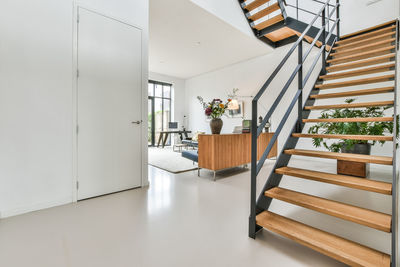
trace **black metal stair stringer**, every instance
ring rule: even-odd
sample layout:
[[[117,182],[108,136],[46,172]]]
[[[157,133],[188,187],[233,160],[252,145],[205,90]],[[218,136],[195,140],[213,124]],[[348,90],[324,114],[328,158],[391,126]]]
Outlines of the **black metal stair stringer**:
[[[297,120],[294,124],[290,132],[290,134],[283,147],[282,151],[273,167],[271,172],[257,200],[256,209],[257,214],[269,209],[270,205],[273,199],[265,196],[264,192],[274,187],[280,186],[279,185],[283,176],[284,175],[275,173],[275,169],[287,166],[292,156],[284,153],[285,150],[290,149],[294,149],[298,142],[299,138],[293,137],[293,133],[301,133],[304,128],[304,124],[300,121]],[[302,108],[302,119],[308,119],[311,112],[311,110],[305,110],[304,107],[307,106],[313,106],[316,100],[310,98],[310,94],[316,95],[321,91],[314,86],[322,81],[319,77],[322,73],[322,70],[321,70],[314,84],[307,97],[307,101],[305,103]]]

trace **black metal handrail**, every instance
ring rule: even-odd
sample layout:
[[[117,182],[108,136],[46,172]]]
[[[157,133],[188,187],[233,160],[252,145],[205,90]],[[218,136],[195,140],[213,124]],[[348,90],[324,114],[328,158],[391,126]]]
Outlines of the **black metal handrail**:
[[[297,123],[298,127],[302,127],[301,114],[303,107],[302,95],[303,89],[322,54],[322,69],[321,73],[326,73],[325,67],[326,65],[326,39],[331,36],[334,29],[337,28],[337,36],[331,45],[332,47],[339,35],[339,0],[337,0],[334,9],[330,14],[328,11],[328,21],[336,10],[337,17],[334,24],[329,31],[328,37],[326,34],[326,8],[328,7],[330,0],[328,0],[319,11],[300,36],[261,88],[252,101],[252,117],[251,132],[252,136],[251,149],[251,199],[249,224],[249,236],[255,238],[256,224],[257,203],[263,195],[263,191],[256,201],[256,190],[257,177],[266,159],[269,154],[294,107],[298,103],[299,110]],[[257,109],[259,100],[279,72],[296,49],[298,47],[298,63],[293,72],[263,119],[259,126],[257,124],[258,113]],[[258,138],[266,124],[269,120],[289,88],[296,76],[298,76],[298,89],[269,143],[259,160],[257,160],[257,142]],[[310,69],[303,80],[303,65],[310,53],[312,46],[303,56],[303,49],[302,42],[304,38],[319,17],[321,17],[322,23],[321,28],[311,44],[314,45],[322,34],[322,44],[319,52]]]

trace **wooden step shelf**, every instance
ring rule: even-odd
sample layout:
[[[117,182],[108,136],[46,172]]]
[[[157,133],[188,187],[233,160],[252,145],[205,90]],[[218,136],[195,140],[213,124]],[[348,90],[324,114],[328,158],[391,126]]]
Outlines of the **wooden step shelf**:
[[[390,93],[394,91],[394,87],[392,85],[391,87],[375,88],[371,89],[367,89],[350,91],[334,93],[324,94],[310,95],[311,100],[312,99],[323,99],[334,98],[345,97],[356,96],[369,95],[386,93]]]
[[[349,122],[347,123],[354,122],[388,122],[393,121],[393,117],[368,117],[364,118],[341,118],[321,119],[303,119],[302,121],[305,123],[310,123],[325,122],[338,123],[342,123]]]
[[[334,174],[322,172],[290,167],[283,167],[275,170],[275,173],[295,177],[336,185],[357,189],[372,192],[388,195],[392,195],[392,187],[391,183],[376,181],[368,179],[364,179],[358,178],[351,176]]]
[[[260,23],[253,26],[253,28],[257,29],[258,30],[262,30],[279,22],[284,20],[283,16],[280,14],[278,15],[277,15],[272,18]]]
[[[395,76],[395,74],[391,74],[389,75],[379,76],[370,78],[366,78],[341,82],[330,83],[324,84],[319,84],[315,85],[315,88],[322,89],[329,89],[336,88],[353,86],[360,85],[375,83],[390,81],[394,80]]]
[[[357,76],[365,75],[383,72],[386,72],[394,70],[395,66],[394,62],[386,65],[376,66],[368,68],[359,69],[351,71],[344,72],[331,74],[326,75],[322,75],[318,78],[325,80],[331,80],[345,78]]]
[[[326,70],[329,72],[339,71],[357,68],[364,67],[372,65],[380,64],[394,61],[395,59],[395,54],[391,54],[382,56],[364,60],[343,64],[333,65],[327,67]]]
[[[284,151],[284,153],[292,155],[304,156],[311,157],[315,157],[331,159],[351,161],[358,162],[378,164],[387,165],[392,165],[393,160],[392,157],[367,155],[347,153],[330,152],[322,151],[309,150],[299,149],[289,149]]]
[[[304,38],[304,40],[311,44],[314,40],[315,39],[309,36],[305,35]],[[315,42],[315,46],[320,47],[322,46],[322,42],[318,40]],[[299,37],[303,34],[302,33],[297,31],[293,30],[295,34]]]
[[[395,31],[396,26],[395,25],[391,25],[391,26],[381,29],[361,35],[346,39],[342,39],[336,42],[337,45],[343,45],[358,41],[381,35],[386,33]],[[340,38],[344,38],[343,36]]]
[[[352,266],[379,267],[390,267],[390,255],[380,252],[357,243],[318,229],[268,211],[265,211],[257,215],[256,220],[257,225],[283,236],[328,256],[346,264]]]
[[[334,53],[330,53],[333,58],[338,58],[350,55],[356,53],[367,52],[369,51],[387,47],[395,44],[395,38],[391,38],[393,39],[382,40],[378,42],[373,43],[362,46],[358,46],[343,50],[335,51]]]
[[[249,11],[251,11],[270,1],[271,0],[256,0],[252,2],[247,5],[246,4],[243,8]]]
[[[364,59],[380,56],[385,55],[391,53],[393,53],[395,49],[395,45],[391,45],[386,47],[373,50],[366,52],[359,53],[343,57],[330,59],[326,61],[327,63],[332,64],[346,63]]]
[[[383,29],[377,29],[380,28],[386,29],[388,28],[392,28],[396,26],[394,25],[390,25],[396,23],[396,20],[391,20],[393,21],[390,21],[364,29],[351,33],[341,36],[341,39],[347,39],[351,37],[357,35],[358,37],[361,33],[362,36],[364,36],[367,34],[369,34],[371,31],[376,32]],[[370,32],[368,33],[366,32]]]
[[[393,137],[391,136],[370,135],[350,135],[330,134],[309,134],[299,133],[295,133],[291,136],[298,138],[322,138],[331,139],[352,140],[361,140],[382,141],[393,141]]]
[[[265,34],[264,36],[274,42],[276,42],[281,40],[286,39],[297,34],[291,29],[287,27],[283,27],[281,28],[276,30],[272,32]]]
[[[391,232],[391,215],[371,210],[366,209],[351,205],[327,199],[278,187],[276,187],[266,191],[265,196],[276,199],[326,214],[366,226],[386,232]]]
[[[255,20],[257,20],[272,13],[273,12],[280,9],[279,3],[277,1],[276,3],[254,14],[249,16],[248,19]]]
[[[333,58],[341,58],[350,55],[359,53],[363,53],[376,50],[379,49],[384,48],[395,45],[395,38],[391,38],[393,39],[382,40],[378,42],[373,43],[362,46],[353,47],[353,48],[340,51],[335,51],[329,55]]]
[[[357,47],[375,43],[380,41],[385,40],[391,39],[395,37],[396,33],[397,32],[393,31],[381,35],[365,39],[363,39],[359,41],[349,43],[345,45],[336,46],[331,50],[336,51],[341,51],[354,48]]]
[[[306,110],[319,110],[334,109],[353,108],[359,108],[372,107],[385,106],[389,106],[394,105],[394,101],[379,101],[375,102],[355,103],[346,104],[326,105],[306,106],[305,107]]]

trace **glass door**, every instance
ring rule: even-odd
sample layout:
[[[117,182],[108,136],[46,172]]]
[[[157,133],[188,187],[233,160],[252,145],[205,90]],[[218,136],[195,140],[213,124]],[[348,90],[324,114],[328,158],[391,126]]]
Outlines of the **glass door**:
[[[172,85],[166,83],[154,81],[149,81],[148,88],[148,100],[149,98],[148,109],[149,115],[148,142],[149,146],[153,146],[157,145],[160,137],[160,132],[168,130],[168,124],[171,120],[171,93]],[[166,146],[171,144],[171,137],[169,136],[166,142]]]

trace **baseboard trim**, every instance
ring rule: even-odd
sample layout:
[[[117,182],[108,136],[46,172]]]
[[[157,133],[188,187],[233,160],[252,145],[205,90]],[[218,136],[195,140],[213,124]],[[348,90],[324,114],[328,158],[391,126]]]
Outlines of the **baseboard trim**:
[[[19,207],[7,210],[1,210],[0,213],[0,219],[4,219],[5,218],[23,214],[27,213],[41,210],[50,208],[67,204],[73,203],[72,195],[71,197],[65,198],[60,199],[52,201],[38,203],[30,205],[24,206]]]

